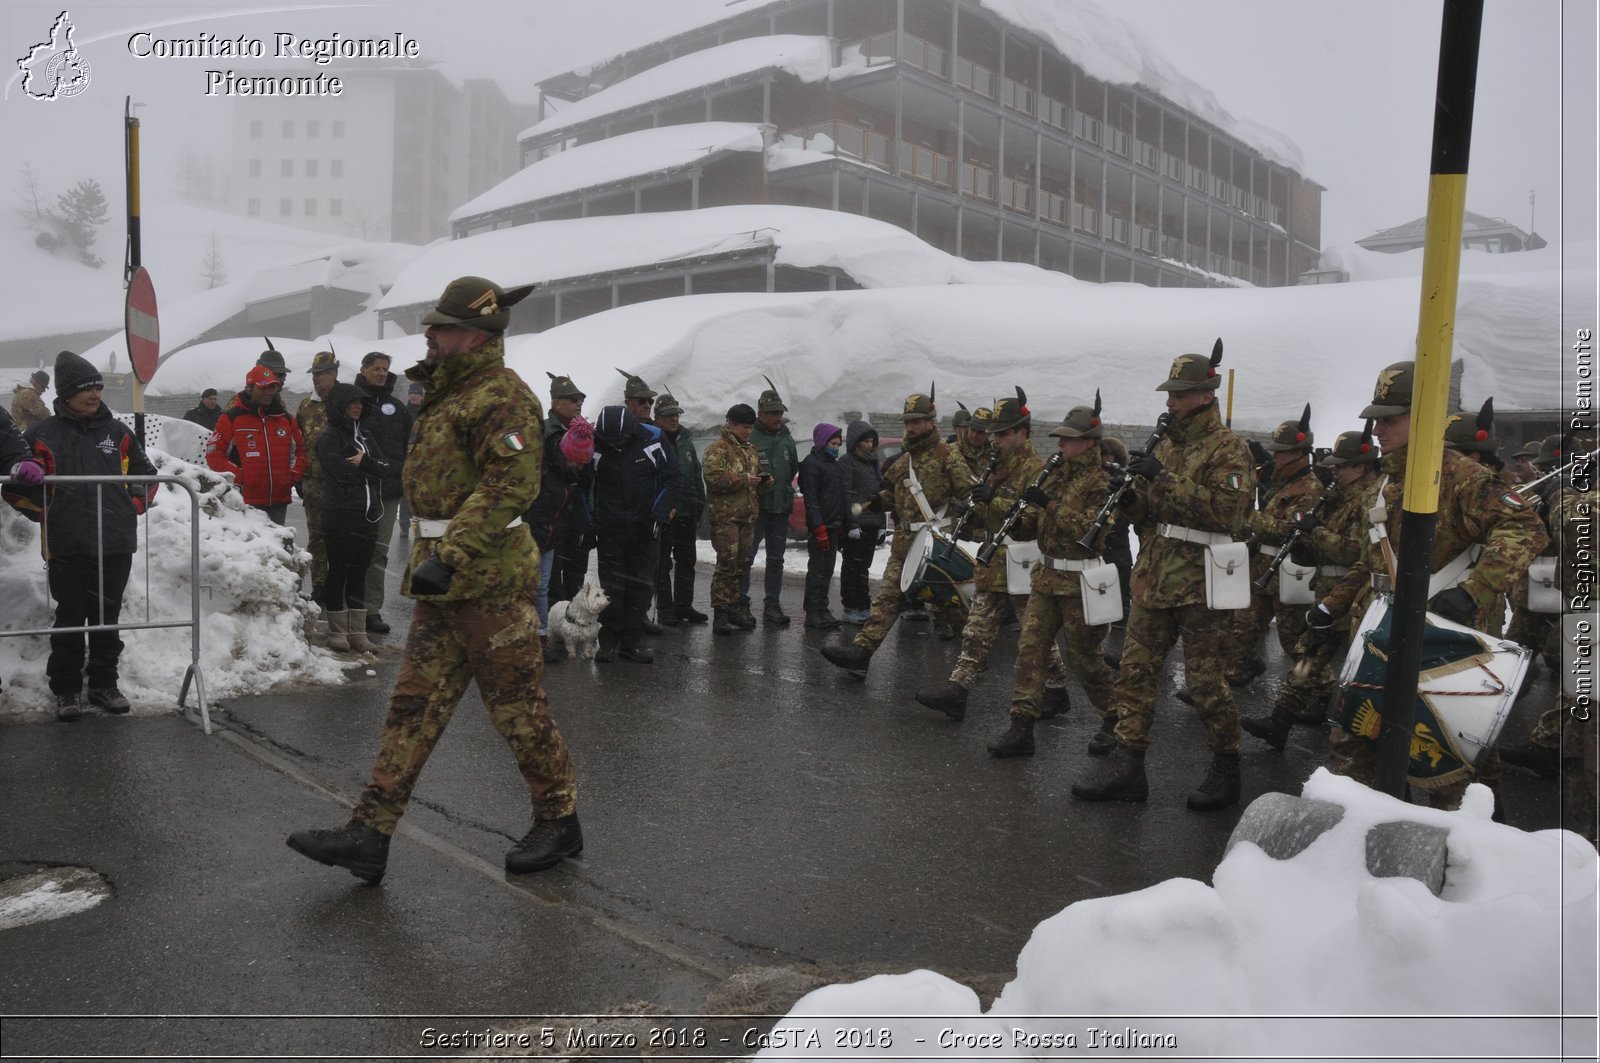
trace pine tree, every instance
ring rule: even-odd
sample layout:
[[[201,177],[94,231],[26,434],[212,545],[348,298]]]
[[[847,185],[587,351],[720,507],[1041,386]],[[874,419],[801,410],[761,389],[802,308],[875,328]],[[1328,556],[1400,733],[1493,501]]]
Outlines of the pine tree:
[[[85,179],[58,197],[58,213],[70,244],[77,249],[80,259],[86,264],[97,267],[104,263],[92,250],[98,229],[108,220],[108,204],[99,184],[93,179]]]

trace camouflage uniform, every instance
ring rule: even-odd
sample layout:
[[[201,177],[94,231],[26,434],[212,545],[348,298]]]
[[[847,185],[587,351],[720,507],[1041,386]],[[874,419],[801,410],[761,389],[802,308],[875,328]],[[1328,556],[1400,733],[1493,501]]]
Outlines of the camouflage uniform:
[[[963,627],[961,651],[949,681],[968,689],[978,673],[985,669],[1008,600],[1019,616],[1027,608],[1028,595],[1009,595],[1006,573],[1005,547],[1001,544],[988,565],[978,565],[976,569],[977,592]],[[1030,486],[1043,468],[1044,462],[1029,441],[1017,453],[1008,454],[995,450],[1001,455],[989,483],[995,491],[991,501],[973,504],[973,513],[968,526],[970,532],[997,532],[1024,489]],[[1059,688],[1066,686],[1066,669],[1052,635],[1048,649],[1048,687]]]
[[[25,432],[34,425],[51,416],[51,410],[42,402],[41,389],[27,384],[19,384],[15,386],[11,409],[11,415],[19,430]]]
[[[1043,559],[1033,567],[1016,662],[1011,715],[1038,718],[1044,686],[1054,683],[1053,674],[1060,655],[1055,636],[1064,633],[1071,670],[1102,717],[1110,715],[1114,676],[1101,651],[1106,628],[1089,626],[1084,619],[1079,572],[1057,570]],[[1043,487],[1051,502],[1043,514],[1030,505],[1018,522],[1014,537],[1020,540],[1036,539],[1045,559],[1079,560],[1095,557],[1079,545],[1108,496],[1110,485],[1097,447],[1065,462]]]
[[[320,602],[328,566],[326,548],[321,526],[321,509],[323,494],[323,471],[315,447],[316,438],[327,424],[327,411],[324,401],[312,396],[303,399],[296,412],[296,419],[303,435],[307,457],[306,472],[298,486],[305,511],[308,533],[307,547],[312,557],[311,569],[314,600]]]
[[[759,453],[724,427],[718,439],[707,446],[702,463],[711,536],[717,559],[711,587],[711,603],[714,608],[726,608],[739,602],[739,580],[753,551],[753,528],[758,510],[757,490],[748,478],[760,473]]]
[[[1223,671],[1230,655],[1231,619],[1206,607],[1204,545],[1158,534],[1157,522],[1241,540],[1255,493],[1253,465],[1246,445],[1223,425],[1217,406],[1213,402],[1176,421],[1153,453],[1163,466],[1162,473],[1137,496],[1130,514],[1143,544],[1133,572],[1132,609],[1112,704],[1118,718],[1117,743],[1136,751],[1146,750],[1153,721],[1157,672],[1180,635],[1183,640],[1187,681],[1213,754],[1238,755],[1240,732],[1232,693]]]
[[[536,817],[553,820],[575,812],[577,779],[568,751],[547,710],[535,601],[539,553],[525,524],[510,527],[538,494],[541,471],[542,409],[527,385],[503,364],[504,342],[497,335],[473,352],[413,367],[406,375],[430,384],[416,421],[417,442],[404,468],[404,493],[416,518],[450,521],[443,537],[418,536],[413,544],[402,589],[416,604],[376,763],[351,820],[390,835],[409,800],[415,782],[469,682],[475,680],[493,725],[512,748],[531,795]],[[423,596],[411,591],[412,572],[434,555],[455,571],[446,594]]]
[[[1277,549],[1288,536],[1295,521],[1314,507],[1323,490],[1322,483],[1308,465],[1282,482],[1275,481],[1262,507],[1248,517],[1247,528],[1258,545],[1251,562],[1251,584],[1263,576],[1272,563]],[[1234,637],[1237,651],[1230,661],[1228,678],[1233,682],[1246,675],[1245,664],[1257,651],[1269,625],[1276,619],[1278,640],[1287,656],[1305,628],[1305,605],[1285,605],[1279,601],[1278,578],[1276,574],[1265,591],[1252,586],[1251,607],[1236,614]]]
[[[901,598],[900,580],[910,547],[917,531],[926,520],[912,490],[909,473],[914,468],[930,510],[935,515],[952,500],[968,498],[972,486],[968,468],[955,447],[944,442],[934,430],[914,440],[907,440],[902,456],[885,471],[880,497],[882,505],[897,516],[889,558],[867,622],[853,640],[853,645],[872,651],[882,643],[899,615]],[[939,610],[941,617],[958,627],[963,619],[958,610]]]

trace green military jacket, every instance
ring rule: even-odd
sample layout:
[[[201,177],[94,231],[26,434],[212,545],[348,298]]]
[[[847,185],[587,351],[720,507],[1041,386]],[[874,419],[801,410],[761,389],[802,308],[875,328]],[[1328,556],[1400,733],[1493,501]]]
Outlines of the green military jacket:
[[[1279,547],[1284,543],[1298,518],[1313,509],[1323,492],[1323,485],[1310,467],[1306,467],[1286,480],[1276,483],[1260,509],[1248,515],[1247,529],[1258,546]],[[1273,557],[1258,548],[1252,558],[1252,580],[1259,579],[1272,564]],[[1267,592],[1275,601],[1278,593],[1275,576]]]
[[[1224,425],[1214,402],[1177,421],[1153,450],[1164,469],[1154,481],[1137,487],[1130,515],[1140,536],[1140,552],[1131,579],[1131,592],[1140,604],[1153,609],[1205,604],[1204,545],[1158,535],[1157,524],[1166,523],[1198,531],[1224,534],[1242,541],[1255,494],[1254,469],[1247,446]]]
[[[1110,493],[1109,479],[1103,466],[1103,455],[1097,446],[1064,462],[1045,482],[1043,489],[1050,501],[1042,515],[1036,507],[1027,507],[1018,523],[1013,538],[1036,540],[1041,551],[1048,559],[1079,560],[1097,556],[1078,544],[1088,532]],[[1034,565],[1031,577],[1031,592],[1042,594],[1077,597],[1081,592],[1079,573],[1054,570],[1044,563]]]
[[[1375,468],[1369,468],[1362,477],[1349,484],[1335,483],[1328,488],[1329,498],[1322,511],[1319,524],[1303,542],[1308,541],[1319,572],[1313,580],[1313,591],[1322,598],[1343,579],[1343,574],[1327,571],[1331,568],[1348,569],[1359,562],[1363,554],[1367,527],[1366,513],[1367,501],[1375,487],[1378,477]]]
[[[663,434],[673,446],[681,474],[681,484],[676,501],[678,519],[691,518],[697,520],[706,507],[706,492],[703,480],[701,459],[690,432],[686,428],[680,427],[675,438]]]
[[[916,500],[910,480],[913,467],[930,511],[935,514],[953,500],[967,500],[972,486],[968,468],[955,447],[945,443],[935,430],[915,440],[907,438],[902,455],[885,470],[880,491],[880,500],[885,510],[895,513],[896,524],[891,546],[891,557],[904,559],[915,533],[911,525],[924,523],[926,519]]]
[[[759,455],[753,446],[740,440],[724,427],[718,439],[709,444],[704,455],[703,470],[708,518],[711,524],[752,524],[759,512],[756,488],[747,478],[760,473]]]
[[[765,514],[790,514],[796,494],[794,482],[798,472],[799,461],[795,442],[787,426],[781,426],[777,432],[768,432],[758,421],[752,432],[750,445],[756,450],[759,458],[766,458],[767,470],[773,477],[773,482],[759,494],[760,511]]]
[[[543,412],[540,403],[522,379],[504,365],[504,340],[496,337],[472,353],[436,362],[426,361],[406,371],[407,378],[429,384],[415,421],[416,440],[403,469],[403,492],[415,518],[450,521],[443,538],[415,536],[402,588],[405,595],[427,601],[453,601],[526,594],[538,585],[538,552],[526,524],[509,527],[538,496],[541,481]],[[434,553],[456,571],[448,594],[435,596],[411,593],[411,571]]]
[[[983,537],[972,532],[993,534],[998,531],[1018,499],[1043,468],[1044,462],[1029,441],[1015,454],[1001,454],[990,482],[996,491],[990,502],[973,504],[974,513],[969,525],[969,538]],[[976,576],[978,589],[991,592],[1005,593],[1007,589],[1005,566],[1005,547],[1001,545],[988,566],[978,565]]]
[[[312,396],[304,398],[297,409],[296,416],[305,444],[307,460],[306,470],[299,485],[301,496],[318,502],[322,498],[324,474],[315,447],[315,440],[326,425],[328,420],[326,406],[321,399]]]
[[[974,446],[963,439],[955,444],[961,457],[967,465],[972,476],[977,478],[986,466],[991,453],[995,450],[995,446],[991,439],[981,446]]]
[[[1483,466],[1447,448],[1443,453],[1439,484],[1437,518],[1430,572],[1437,572],[1472,545],[1482,545],[1482,554],[1461,585],[1479,609],[1475,627],[1482,628],[1499,602],[1549,541],[1534,509]],[[1371,574],[1389,572],[1381,545],[1363,533],[1363,557],[1322,601],[1335,617],[1363,608],[1370,597]],[[1401,447],[1381,458],[1378,477],[1363,495],[1363,511],[1376,506],[1379,483],[1387,509],[1386,527],[1390,544],[1398,554],[1408,447]]]

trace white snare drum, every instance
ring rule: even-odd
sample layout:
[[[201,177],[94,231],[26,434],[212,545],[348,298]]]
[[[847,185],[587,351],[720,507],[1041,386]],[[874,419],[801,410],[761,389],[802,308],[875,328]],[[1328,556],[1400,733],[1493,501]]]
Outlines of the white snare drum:
[[[901,593],[910,593],[913,587],[921,578],[928,559],[931,554],[935,542],[932,527],[924,527],[916,532],[903,563],[900,580]]]

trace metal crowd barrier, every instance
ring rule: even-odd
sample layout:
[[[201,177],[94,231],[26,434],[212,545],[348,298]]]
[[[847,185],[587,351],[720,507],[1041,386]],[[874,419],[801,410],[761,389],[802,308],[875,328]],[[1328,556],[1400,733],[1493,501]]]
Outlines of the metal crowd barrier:
[[[96,484],[96,541],[104,542],[103,486],[107,484],[164,484],[182,488],[189,495],[191,516],[190,554],[191,614],[189,620],[155,621],[150,620],[150,570],[149,505],[143,515],[144,531],[145,622],[125,623],[20,630],[0,629],[0,637],[42,636],[187,627],[191,629],[191,661],[185,674],[178,700],[179,709],[184,708],[191,681],[196,689],[198,714],[205,734],[212,733],[201,665],[200,650],[199,509],[199,495],[192,485],[177,476],[158,475],[154,476],[45,476],[44,484]],[[96,557],[100,596],[104,600],[104,561]],[[10,484],[10,476],[0,476],[0,484]],[[40,526],[42,535],[48,509],[47,505]]]

